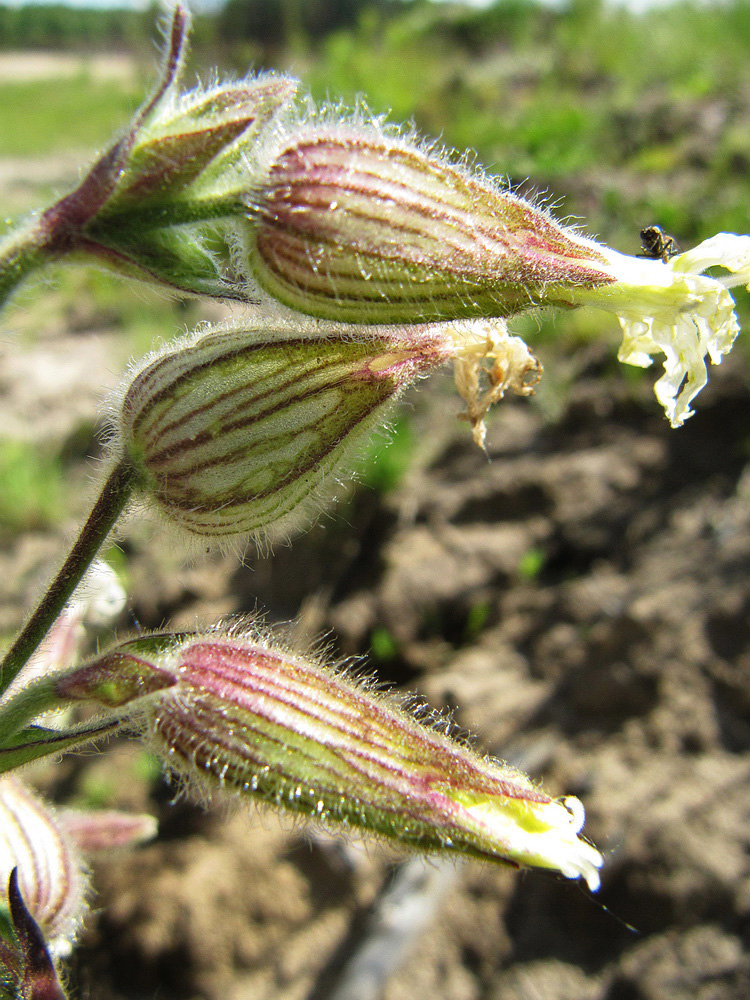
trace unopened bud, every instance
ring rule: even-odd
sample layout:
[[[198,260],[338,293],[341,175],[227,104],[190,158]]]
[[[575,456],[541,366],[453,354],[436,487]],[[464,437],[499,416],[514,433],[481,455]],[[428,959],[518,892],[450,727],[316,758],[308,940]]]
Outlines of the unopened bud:
[[[138,471],[143,490],[171,520],[195,534],[220,536],[287,531],[329,495],[336,476],[374,427],[383,422],[389,403],[409,384],[456,353],[452,340],[438,328],[328,328],[322,333],[314,322],[287,322],[262,315],[257,322],[186,338],[149,362],[129,383],[119,405],[118,444],[126,460]]]
[[[374,125],[300,124],[269,155],[268,164],[248,192],[249,225],[246,250],[258,282],[275,298],[304,313],[348,322],[393,323],[511,315],[544,300],[547,286],[590,287],[611,282],[596,244],[557,223],[547,212],[488,179],[400,137],[385,133]]]
[[[0,781],[0,884],[6,887],[11,870],[17,868],[20,889],[24,900],[34,920],[39,926],[53,956],[61,956],[69,953],[84,915],[87,911],[84,866],[73,844],[52,812],[26,785],[9,775],[4,775]]]
[[[176,98],[163,109],[158,104],[145,123],[139,127],[116,190],[107,205],[108,212],[121,210],[129,203],[142,204],[148,200],[162,201],[182,193],[183,197],[204,193],[204,198],[225,195],[232,187],[233,175],[230,168],[240,165],[243,153],[268,121],[292,98],[298,83],[291,78],[269,74],[255,79],[219,85],[207,91],[189,92]],[[190,187],[190,195],[184,193]]]
[[[168,672],[157,669],[144,657],[138,655],[126,645],[121,648],[109,651],[78,667],[49,679],[57,698],[66,701],[86,701],[108,708],[120,708],[172,685],[176,682],[174,676]]]
[[[60,812],[59,819],[60,824],[79,849],[86,854],[103,853],[113,850],[136,846],[146,842],[156,836],[158,829],[157,819],[147,814],[137,814],[114,810],[83,810],[65,809]]]
[[[136,114],[123,134],[97,161],[76,189],[45,211],[17,251],[36,266],[46,260],[73,255],[93,259],[119,273],[185,293],[247,300],[248,274],[228,263],[244,216],[246,159],[265,129],[296,92],[297,82],[288,77],[269,74],[180,93],[180,82],[186,56],[189,16],[184,7],[174,6],[161,77],[154,94]]]
[[[145,707],[145,725],[152,747],[189,782],[248,795],[294,812],[378,834],[420,851],[447,851],[511,864],[552,868],[571,878],[583,877],[592,889],[598,887],[601,855],[578,835],[583,824],[583,807],[575,798],[556,802],[513,768],[479,754],[409,716],[389,698],[366,689],[344,673],[309,659],[283,652],[258,637],[211,635],[188,639],[161,655],[160,667],[176,674],[179,682]]]
[[[244,157],[265,126],[293,95],[297,85],[291,78],[267,76],[238,83],[222,84],[209,91],[177,95],[172,85],[141,122],[134,122],[126,156],[121,157],[115,186],[105,205],[97,211],[68,250],[80,250],[124,274],[165,284],[189,293],[245,298],[246,275],[232,278],[205,241],[229,223],[231,229],[238,225],[243,212],[239,193],[244,189]]]

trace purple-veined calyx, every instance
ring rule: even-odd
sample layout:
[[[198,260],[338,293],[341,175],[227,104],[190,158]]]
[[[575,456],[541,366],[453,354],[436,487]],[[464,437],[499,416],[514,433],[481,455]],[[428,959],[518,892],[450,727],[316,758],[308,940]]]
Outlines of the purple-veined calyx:
[[[321,656],[301,655],[285,650],[257,630],[239,628],[178,638],[146,659],[158,675],[172,675],[177,682],[132,706],[150,747],[200,795],[225,790],[328,823],[342,824],[416,850],[448,852],[519,866],[528,865],[556,870],[570,878],[583,877],[591,889],[598,887],[602,855],[582,837],[583,807],[577,799],[554,800],[514,768],[478,753],[406,712],[392,697],[376,692],[344,670],[328,666]],[[123,659],[116,648],[100,658],[103,667],[116,671]]]
[[[339,475],[350,467],[358,449],[387,418],[390,403],[411,383],[448,361],[456,363],[457,380],[476,439],[482,443],[485,411],[508,389],[526,395],[538,374],[538,364],[520,340],[508,336],[503,323],[482,320],[398,326],[357,326],[326,323],[261,309],[244,322],[197,332],[138,364],[112,407],[116,437],[112,447],[116,457],[137,469],[141,489],[171,521],[197,535],[229,536],[249,533],[262,537],[288,532],[309,518],[329,497]]]
[[[267,293],[301,312],[337,321],[363,323],[408,323],[477,317],[494,318],[509,316],[543,301],[548,284],[591,287],[612,282],[597,244],[556,221],[547,211],[512,192],[508,186],[373,121],[317,121],[293,123],[273,134],[252,162],[248,177],[245,251],[255,277]]]

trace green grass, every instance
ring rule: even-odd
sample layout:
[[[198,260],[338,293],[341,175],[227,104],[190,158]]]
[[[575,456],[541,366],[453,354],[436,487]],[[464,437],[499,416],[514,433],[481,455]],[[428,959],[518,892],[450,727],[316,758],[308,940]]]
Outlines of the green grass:
[[[415,448],[415,440],[410,421],[407,415],[402,412],[392,424],[384,441],[384,434],[376,435],[368,446],[358,465],[358,478],[365,485],[379,493],[385,494],[397,488],[410,467]]]
[[[0,439],[0,532],[0,537],[11,536],[25,531],[44,529],[57,524],[66,505],[64,479],[62,464],[56,453],[32,443],[10,439]]]
[[[131,84],[115,80],[95,80],[84,71],[74,77],[0,84],[0,156],[29,157],[75,149],[95,149],[107,143],[114,133],[124,127],[144,96],[136,81]]]

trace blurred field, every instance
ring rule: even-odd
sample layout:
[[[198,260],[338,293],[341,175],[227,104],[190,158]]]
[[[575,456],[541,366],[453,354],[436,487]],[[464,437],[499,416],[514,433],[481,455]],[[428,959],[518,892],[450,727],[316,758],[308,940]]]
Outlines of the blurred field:
[[[55,51],[38,51],[37,50],[0,52],[0,81],[7,83],[16,83],[35,80],[57,80],[84,75],[96,83],[105,80],[121,80],[132,81],[135,67],[133,59],[129,55],[114,53],[85,56]]]

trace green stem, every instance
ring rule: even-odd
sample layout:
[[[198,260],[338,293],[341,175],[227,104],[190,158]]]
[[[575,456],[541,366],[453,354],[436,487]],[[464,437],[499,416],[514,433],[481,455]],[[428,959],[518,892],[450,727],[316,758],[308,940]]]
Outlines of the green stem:
[[[0,748],[13,745],[18,733],[27,725],[44,713],[64,707],[64,703],[57,693],[55,681],[45,678],[26,687],[13,697],[0,703]]]
[[[42,250],[46,241],[44,233],[35,222],[30,225],[18,227],[0,240],[0,307],[5,304],[16,287],[34,270],[48,258]]]
[[[39,727],[30,727],[17,734],[11,745],[0,748],[0,774],[22,766],[46,756],[58,755],[63,751],[81,746],[113,734],[124,726],[125,721],[121,714],[111,714],[95,720],[72,727],[66,730],[56,730]]]
[[[106,236],[106,233],[113,230],[117,232],[125,230],[142,232],[149,229],[161,229],[174,226],[213,221],[223,218],[241,216],[246,210],[243,201],[235,195],[225,197],[185,200],[174,199],[167,202],[146,204],[141,206],[132,205],[109,212],[104,211],[97,216],[96,222],[86,229],[86,236],[95,239]]]
[[[136,472],[127,462],[121,461],[114,468],[107,479],[87,521],[79,535],[62,567],[6,655],[0,668],[0,696],[7,689],[42,641],[69,599],[124,509],[132,493]]]

